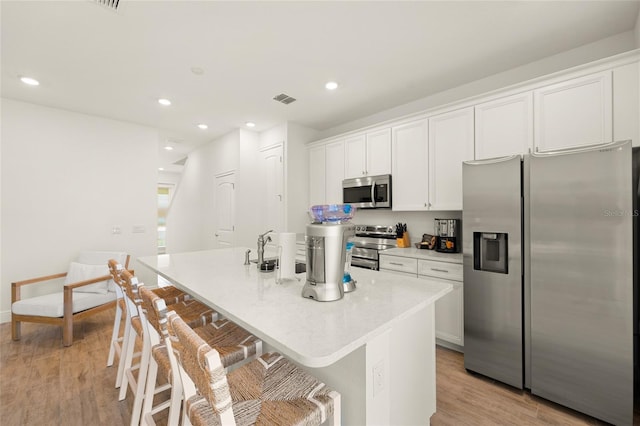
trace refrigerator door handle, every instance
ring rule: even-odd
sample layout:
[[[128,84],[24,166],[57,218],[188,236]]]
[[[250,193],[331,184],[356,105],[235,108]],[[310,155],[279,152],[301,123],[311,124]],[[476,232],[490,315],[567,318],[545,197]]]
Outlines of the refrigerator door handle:
[[[552,151],[548,151],[540,152],[536,149],[531,155],[539,158],[557,155],[575,154],[582,153],[586,153],[596,151],[604,152],[607,151],[611,151],[622,148],[626,143],[631,143],[631,140],[625,140],[621,141],[617,141],[606,143],[596,144],[584,146],[560,149]]]
[[[495,164],[504,162],[512,160],[515,158],[522,158],[521,154],[516,154],[516,155],[497,157],[487,159],[477,160],[472,160],[464,161],[463,164],[474,165],[480,165]]]

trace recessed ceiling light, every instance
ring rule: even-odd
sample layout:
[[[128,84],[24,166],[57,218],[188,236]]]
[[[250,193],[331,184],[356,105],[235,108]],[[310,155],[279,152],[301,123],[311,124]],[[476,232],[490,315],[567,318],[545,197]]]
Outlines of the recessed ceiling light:
[[[159,167],[158,169],[159,171],[163,171],[165,169],[163,167]]]
[[[168,145],[164,147],[165,150],[170,151],[174,149],[172,146]]]
[[[158,103],[159,103],[164,106],[169,106],[171,105],[171,101],[168,99],[164,98],[160,98],[159,100],[158,98]]]
[[[256,126],[257,125],[253,122],[246,122],[246,124],[245,122],[246,126],[252,128]]]
[[[325,88],[329,90],[334,90],[338,88],[338,83],[336,82],[330,81],[325,84]]]
[[[208,127],[208,125],[201,123],[202,124],[198,124],[197,127],[203,130],[207,129]]]
[[[38,86],[40,84],[38,80],[35,79],[30,77],[23,76],[19,78],[22,82],[28,85],[34,86]]]

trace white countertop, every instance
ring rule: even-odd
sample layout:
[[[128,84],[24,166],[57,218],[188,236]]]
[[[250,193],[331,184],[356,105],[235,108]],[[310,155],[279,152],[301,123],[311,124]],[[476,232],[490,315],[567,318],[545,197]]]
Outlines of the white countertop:
[[[352,267],[352,276],[357,282],[357,289],[338,301],[322,302],[302,298],[301,293],[306,274],[298,274],[299,280],[289,280],[277,285],[275,272],[265,273],[258,271],[255,264],[243,266],[245,247],[142,257],[136,260],[248,330],[287,356],[308,367],[323,367],[333,363],[392,327],[395,323],[424,308],[452,290],[451,284],[441,280],[412,278],[389,273]]]
[[[433,250],[410,248],[393,248],[391,249],[383,250],[378,254],[384,255],[399,256],[420,259],[463,264],[463,257],[462,253],[444,253]]]

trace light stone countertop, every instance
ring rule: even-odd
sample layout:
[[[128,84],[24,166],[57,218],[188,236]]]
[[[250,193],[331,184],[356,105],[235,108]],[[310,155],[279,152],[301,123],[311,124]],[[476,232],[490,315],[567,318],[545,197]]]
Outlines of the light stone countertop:
[[[328,366],[389,329],[396,323],[431,304],[452,290],[451,284],[443,280],[411,278],[395,274],[352,267],[352,276],[357,282],[357,289],[338,301],[322,302],[302,298],[301,291],[307,275],[299,274],[296,279],[277,284],[275,272],[264,273],[258,271],[255,264],[243,266],[245,247],[142,257],[136,260],[248,330],[282,353],[305,366],[318,368]]]
[[[433,250],[410,248],[393,248],[381,251],[380,251],[379,255],[386,255],[397,256],[443,262],[463,264],[463,253],[444,253]]]

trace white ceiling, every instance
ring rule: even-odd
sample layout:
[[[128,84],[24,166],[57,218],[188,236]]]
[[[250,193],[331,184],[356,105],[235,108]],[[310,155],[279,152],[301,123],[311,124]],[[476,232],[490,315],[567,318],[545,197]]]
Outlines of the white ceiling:
[[[196,146],[252,121],[258,123],[254,130],[261,131],[288,120],[322,130],[402,104],[634,28],[640,9],[640,1],[544,1],[292,2],[141,1],[121,0],[118,13],[87,0],[65,1],[1,1],[1,90],[4,97],[141,124],[161,129],[162,141],[175,141],[177,149],[162,161],[174,161]],[[27,75],[40,79],[41,85],[35,89],[19,82],[18,75]],[[298,100],[285,106],[271,99],[283,92]],[[329,79],[340,83],[340,88],[332,93],[323,88]],[[161,96],[173,100],[173,106],[163,107],[156,102]],[[205,122],[210,128],[204,132],[194,125]],[[196,76],[190,69],[200,67],[205,73]]]

